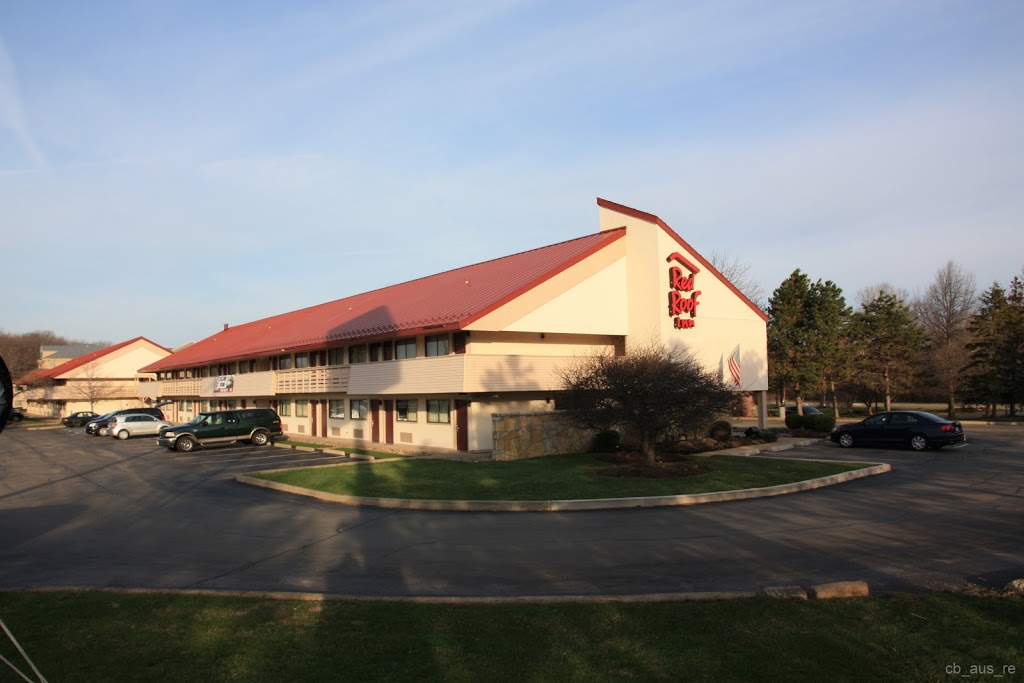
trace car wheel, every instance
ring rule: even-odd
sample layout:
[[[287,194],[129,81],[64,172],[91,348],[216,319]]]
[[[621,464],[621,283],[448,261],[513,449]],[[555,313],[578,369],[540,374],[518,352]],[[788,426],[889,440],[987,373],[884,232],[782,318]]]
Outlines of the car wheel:
[[[124,440],[128,439],[130,435],[128,431],[126,430],[121,430],[116,435],[119,440]]]
[[[186,435],[178,438],[175,443],[176,450],[183,452],[190,452],[196,447],[196,440],[190,436]]]
[[[252,444],[258,446],[262,446],[267,444],[269,440],[269,436],[267,432],[262,430],[259,430],[252,434],[251,441]]]
[[[922,435],[918,434],[911,437],[910,441],[910,445],[913,450],[918,451],[922,451],[928,448],[928,443],[926,438]]]
[[[104,428],[100,428],[96,433],[100,436],[108,436],[109,432],[107,428],[105,426]]]
[[[844,432],[839,435],[838,440],[839,445],[844,448],[851,448],[854,444],[854,439],[852,435],[848,432]]]

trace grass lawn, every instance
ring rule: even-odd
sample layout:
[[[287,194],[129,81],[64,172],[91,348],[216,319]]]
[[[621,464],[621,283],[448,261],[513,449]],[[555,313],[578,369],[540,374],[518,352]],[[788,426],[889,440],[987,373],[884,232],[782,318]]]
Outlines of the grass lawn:
[[[442,500],[558,500],[687,494],[770,486],[834,474],[863,467],[859,464],[716,456],[698,459],[712,468],[710,472],[694,476],[662,479],[601,476],[597,471],[610,465],[596,459],[594,453],[536,458],[509,462],[466,462],[410,459],[396,462],[368,463],[342,467],[323,467],[253,475],[261,478],[316,490],[345,495]]]
[[[956,594],[891,596],[816,602],[786,602],[763,599],[698,603],[455,605],[336,601],[314,602],[199,596],[86,593],[0,593],[0,615],[49,681],[526,681],[715,680],[858,681],[1021,680],[1024,663],[1024,598],[976,597]],[[12,644],[0,635],[0,654],[27,670]],[[972,667],[990,667],[1003,677],[968,676]],[[0,662],[0,681],[20,680]]]

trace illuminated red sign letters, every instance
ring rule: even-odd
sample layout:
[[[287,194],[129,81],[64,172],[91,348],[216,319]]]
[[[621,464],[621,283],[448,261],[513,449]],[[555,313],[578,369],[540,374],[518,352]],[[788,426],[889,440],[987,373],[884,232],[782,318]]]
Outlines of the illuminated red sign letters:
[[[668,297],[669,316],[673,318],[675,329],[689,329],[694,327],[697,308],[699,304],[698,298],[701,294],[701,290],[695,290],[695,275],[701,271],[676,251],[665,260],[670,263],[676,262],[682,265],[689,271],[688,275],[677,265],[673,265],[669,270],[669,283],[670,289]],[[689,318],[681,317],[688,314]]]

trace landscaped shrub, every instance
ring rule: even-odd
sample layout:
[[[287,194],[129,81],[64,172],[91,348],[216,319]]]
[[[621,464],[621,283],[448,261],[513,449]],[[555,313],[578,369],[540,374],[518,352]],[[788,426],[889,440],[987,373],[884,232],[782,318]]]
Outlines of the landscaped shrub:
[[[834,415],[821,413],[823,414],[812,414],[803,416],[803,428],[813,431],[820,432],[830,432],[835,426],[836,421]]]
[[[785,424],[788,429],[798,429],[802,428],[803,422],[802,416],[794,412],[795,413],[787,413],[785,417]]]
[[[724,441],[729,439],[732,435],[732,427],[729,421],[723,420],[718,420],[711,425],[708,431],[708,436],[719,441]]]
[[[592,443],[592,450],[595,452],[616,452],[619,448],[621,439],[618,431],[614,430],[603,430],[594,435]]]
[[[780,430],[773,428],[769,428],[767,429],[761,430],[757,433],[758,438],[762,439],[766,442],[775,442],[779,439],[780,433],[779,435]]]

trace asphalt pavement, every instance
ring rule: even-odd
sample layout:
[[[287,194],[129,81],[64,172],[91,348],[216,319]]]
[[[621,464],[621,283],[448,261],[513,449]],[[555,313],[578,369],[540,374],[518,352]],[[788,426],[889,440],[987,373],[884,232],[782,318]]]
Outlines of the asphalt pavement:
[[[21,426],[0,433],[0,588],[85,586],[301,592],[362,596],[576,596],[760,590],[770,586],[866,580],[874,592],[952,588],[969,582],[994,587],[1024,576],[1024,459],[1020,443],[1024,428],[967,425],[968,443],[963,448],[918,453],[907,450],[864,449],[842,450],[826,441],[781,453],[777,456],[887,462],[893,472],[815,491],[771,498],[677,508],[531,513],[431,512],[348,507],[246,486],[233,481],[237,473],[336,461],[333,456],[240,444],[180,454],[156,446],[153,436],[122,441],[85,435],[80,429],[31,431]]]

